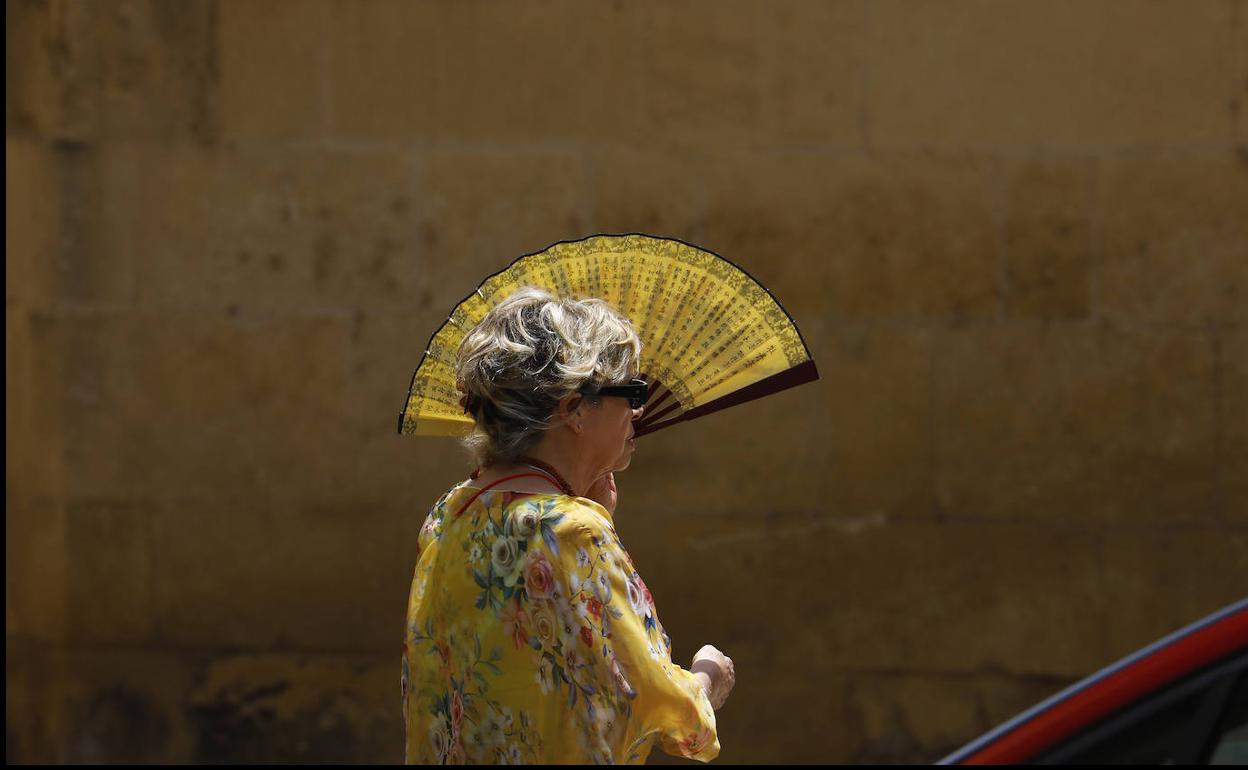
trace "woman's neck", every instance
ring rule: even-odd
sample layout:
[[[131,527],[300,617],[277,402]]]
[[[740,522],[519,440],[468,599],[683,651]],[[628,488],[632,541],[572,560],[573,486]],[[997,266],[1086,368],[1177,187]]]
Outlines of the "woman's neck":
[[[591,458],[586,458],[571,445],[558,441],[554,436],[548,435],[535,447],[527,453],[527,457],[550,466],[569,484],[574,495],[585,496],[597,478],[606,472],[597,469]],[[519,460],[516,464],[490,466],[482,469],[480,480],[490,480],[532,469]]]
[[[594,472],[583,463],[578,463],[576,458],[567,454],[537,447],[526,456],[538,462],[536,467],[541,468],[541,463],[550,466],[570,487],[573,495],[584,496],[597,478]]]

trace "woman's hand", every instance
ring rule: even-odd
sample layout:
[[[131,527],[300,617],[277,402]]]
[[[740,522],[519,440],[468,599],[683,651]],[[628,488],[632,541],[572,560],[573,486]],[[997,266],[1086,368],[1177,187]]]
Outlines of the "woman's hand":
[[[593,483],[585,496],[603,506],[610,514],[614,516],[618,495],[613,472],[608,472]]]
[[[735,668],[732,660],[712,645],[704,645],[694,656],[690,671],[703,680],[712,707],[717,710],[723,706],[735,684]]]

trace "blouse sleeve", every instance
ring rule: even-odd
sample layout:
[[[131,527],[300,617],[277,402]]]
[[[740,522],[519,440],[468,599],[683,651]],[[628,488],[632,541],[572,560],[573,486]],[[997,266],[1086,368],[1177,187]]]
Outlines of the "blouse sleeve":
[[[591,509],[583,515],[569,516],[560,530],[551,555],[559,567],[556,582],[561,584],[569,613],[561,631],[566,643],[575,634],[577,651],[585,654],[586,675],[608,692],[598,697],[616,714],[626,717],[626,732],[619,737],[628,754],[624,761],[639,761],[656,742],[666,753],[707,762],[720,754],[714,711],[702,686],[691,673],[672,662],[669,641],[658,620],[652,597],[609,524]]]

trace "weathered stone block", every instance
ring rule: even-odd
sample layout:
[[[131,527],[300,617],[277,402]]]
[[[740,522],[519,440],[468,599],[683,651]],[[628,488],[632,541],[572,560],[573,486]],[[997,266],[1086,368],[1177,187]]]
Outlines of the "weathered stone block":
[[[6,3],[6,136],[11,142],[14,135],[33,136],[48,136],[60,121],[60,107],[54,72],[53,42],[56,35],[54,6],[46,2],[27,1]],[[12,163],[12,149],[10,145],[8,162]],[[11,180],[14,171],[10,170],[6,176]]]
[[[843,761],[863,763],[929,763],[934,762],[1005,720],[1060,690],[1069,681],[1063,678],[1012,677],[990,674],[941,676],[900,671],[884,673],[865,673],[851,677],[848,692],[851,743]]]
[[[390,762],[401,756],[403,735],[399,703],[398,649],[389,655],[337,653],[227,654],[91,648],[41,648],[10,644],[7,657],[8,757],[12,762],[161,764],[279,762]]]
[[[1231,136],[1225,108],[1231,89],[1229,70],[1231,50],[1224,30],[1229,20],[1230,6],[1221,3],[1147,4],[981,2],[950,7],[896,2],[873,4],[868,62],[867,133],[872,144],[913,146],[1084,147],[1179,143],[1227,144]]]
[[[50,308],[59,289],[57,270],[59,243],[58,188],[52,154],[43,143],[34,140],[6,137],[6,299],[9,306],[18,301],[28,307]],[[13,13],[13,3],[7,11]]]
[[[361,501],[367,501],[379,517],[385,517],[396,530],[396,561],[386,566],[391,572],[381,593],[391,597],[375,607],[381,616],[403,615],[406,593],[416,561],[418,533],[432,504],[454,484],[467,478],[472,466],[466,453],[454,438],[403,436],[397,434],[397,422],[413,372],[433,330],[440,327],[451,307],[447,308],[407,316],[359,315],[351,324],[351,348],[348,354],[349,376],[352,383],[352,453],[348,461],[353,469],[351,488]]]
[[[16,109],[8,110],[8,125],[28,126],[42,134],[75,141],[115,140],[214,142],[218,132],[216,5],[206,0],[190,2],[151,0],[126,4],[58,3],[36,10],[25,7],[7,12],[6,18],[18,17],[23,65],[32,61],[31,74],[22,65],[8,81],[20,83]]]
[[[24,467],[16,465],[24,459],[28,462],[35,453],[30,451],[36,434],[28,412],[33,405],[34,379],[34,348],[32,344],[29,311],[23,306],[8,301],[6,310],[6,489],[26,474],[20,472],[29,468],[29,463]]]
[[[933,421],[931,406],[932,337],[927,331],[879,327],[829,329],[813,328],[810,338],[826,389],[815,397],[825,403],[828,423],[808,425],[806,432],[811,439],[828,441],[832,448],[827,465],[805,462],[804,473],[822,479],[818,494],[824,509],[819,516],[845,517],[847,521],[864,521],[879,517],[928,517],[933,510],[934,484],[932,461]]]
[[[185,710],[193,669],[182,656],[150,650],[94,650],[80,649],[71,650],[70,675],[64,684],[65,710],[72,728],[62,745],[60,761],[67,763],[179,763],[187,760],[192,745]]]
[[[12,623],[6,623],[6,762],[10,764],[23,763],[53,764],[61,759],[61,747],[71,728],[67,723],[62,694],[67,655],[55,653],[55,647],[47,642],[37,642],[14,635]],[[9,594],[5,602],[11,606],[13,595]],[[11,533],[6,540],[13,542]]]
[[[756,8],[759,81],[759,142],[764,145],[835,146],[859,146],[863,143],[864,75],[867,57],[869,4],[853,1],[828,3],[805,0],[766,3]]]
[[[1228,153],[1215,156],[1195,155],[1160,158],[1125,158],[1104,161],[1101,199],[1103,254],[1100,282],[1104,316],[1135,322],[1203,324],[1212,323],[1242,323],[1248,319],[1248,216],[1248,161]]]
[[[66,374],[66,466],[74,499],[154,500],[163,504],[208,503],[249,513],[357,499],[351,485],[352,408],[346,369],[347,333],[344,322],[331,318],[223,320],[134,314],[67,321],[66,356],[75,364]]]
[[[1083,160],[1028,161],[1011,166],[1006,173],[1006,207],[1004,233],[1006,276],[1005,312],[1008,318],[1051,319],[1085,319],[1091,315],[1092,273],[1092,195],[1095,169],[1090,161]]]
[[[811,662],[802,667],[786,667],[776,672],[773,660],[752,668],[740,668],[738,682],[726,707],[716,714],[717,730],[723,749],[717,761],[730,764],[767,764],[782,752],[786,762],[797,764],[823,764],[845,760],[845,746],[849,743],[845,701],[845,678],[841,673],[824,669]]]
[[[377,153],[310,154],[266,159],[264,152],[240,154],[224,179],[223,199],[246,202],[229,208],[226,223],[228,240],[220,242],[215,256],[222,261],[221,272],[241,279],[228,293],[242,295],[248,279],[274,299],[286,294],[288,303],[312,301],[333,306],[416,310],[430,303],[432,285],[425,275],[427,263],[433,259],[417,226],[426,204],[417,193],[417,166],[410,156],[382,151]],[[253,287],[250,301],[263,304],[276,301],[263,299]]]
[[[328,29],[335,33],[329,40],[327,75],[329,79],[329,128],[332,135],[341,137],[394,138],[410,141],[430,137],[440,118],[435,104],[439,78],[437,46],[440,11],[444,6],[423,3],[417,4],[391,0],[386,2],[357,5],[330,3]]]
[[[760,100],[756,5],[748,0],[733,0],[728,3],[688,0],[683,2],[656,4],[646,9],[637,54],[644,66],[644,143],[702,147],[709,145],[740,146],[752,144],[757,136]]]
[[[1213,345],[1207,334],[1155,330],[1125,331],[1107,327],[1065,326],[1015,326],[947,332],[938,336],[935,375],[936,473],[940,508],[951,516],[1080,521],[1187,521],[1207,519],[1215,510]]]
[[[9,681],[18,685],[8,687],[8,726],[10,739],[5,750],[11,762],[173,764],[189,761],[192,745],[185,712],[194,667],[180,656],[152,650],[98,649],[79,647],[20,647],[8,649]]]
[[[475,289],[480,282],[521,256],[544,249],[557,241],[584,236],[589,220],[584,163],[579,155],[557,152],[516,153],[441,150],[429,152],[422,163],[420,190],[424,204],[415,217],[426,259],[422,261],[425,283],[437,290],[436,306],[450,309]]]
[[[448,138],[473,141],[639,141],[691,145],[752,143],[761,129],[768,142],[858,142],[861,79],[854,42],[860,40],[863,10],[859,5],[795,7],[759,14],[752,3],[659,5],[643,11],[628,5],[559,2],[501,10],[473,4],[335,6],[330,27],[341,32],[333,47],[333,127],[338,135],[383,138]]]
[[[277,153],[246,149],[217,156],[185,151],[121,154],[131,171],[118,170],[108,191],[124,203],[121,228],[141,267],[138,298],[146,307],[261,307],[267,309],[381,308],[408,312],[434,306],[446,313],[484,278],[527,251],[543,248],[556,240],[583,235],[587,217],[580,160],[574,156],[436,153],[420,168],[411,157],[388,153]]]
[[[992,672],[976,677],[976,682],[983,682],[985,686],[979,691],[982,706],[981,717],[986,725],[984,732],[1003,723],[1055,694],[1093,672],[1089,671],[1072,676],[1037,676],[1004,678]],[[967,738],[978,737],[978,733]]]
[[[1104,539],[1102,560],[1104,589],[1109,607],[1106,628],[1107,656],[1105,665],[1242,598],[1248,579],[1248,530],[1201,526],[1192,528],[1165,528],[1121,530]]]
[[[196,149],[113,144],[89,152],[92,173],[82,172],[76,181],[91,194],[79,193],[81,200],[105,200],[108,214],[103,223],[89,228],[79,250],[78,264],[102,263],[95,271],[125,279],[127,305],[158,306],[183,312],[192,309],[206,309],[214,299],[217,309],[228,301],[239,302],[237,297],[219,298],[221,282],[246,278],[252,286],[261,283],[253,276],[241,276],[233,264],[209,261],[219,251],[213,246],[229,229],[229,215],[244,198],[235,198],[226,203],[220,191],[224,156]]]
[[[1227,144],[1231,134],[1226,103],[1235,86],[1232,64],[1235,54],[1234,41],[1228,41],[1225,32],[1237,10],[1227,4],[1208,1],[1177,6],[1157,2],[1132,5],[1106,4],[1091,10],[1098,33],[1092,61],[1095,103],[1090,106],[1087,132],[1107,144]],[[1089,12],[1082,4],[1071,3],[1077,14]]]
[[[810,428],[827,422],[827,411],[820,399],[816,382],[702,417],[692,422],[678,424],[640,438],[630,468],[619,475],[620,509],[657,524],[676,510],[690,511],[691,515],[712,515],[729,510],[753,509],[810,510],[809,495],[820,482],[809,470],[826,466],[830,446],[826,436]],[[787,442],[769,441],[769,434],[793,437]],[[743,477],[751,480],[742,485]]]
[[[136,246],[143,241],[127,230],[124,223],[128,218],[143,218],[148,212],[129,208],[135,204],[133,189],[126,189],[125,181],[135,173],[119,155],[92,144],[63,142],[56,146],[56,195],[52,200],[59,204],[56,217],[61,230],[55,264],[60,297],[77,303],[128,304],[134,300],[136,277]]]
[[[983,161],[922,155],[815,157],[731,156],[724,161],[711,179],[705,235],[707,246],[740,264],[763,260],[774,267],[766,284],[797,319],[821,316],[827,320],[958,320],[994,317],[997,311],[999,262],[990,163]]]
[[[403,730],[399,697],[399,653],[397,648],[393,655],[313,654],[245,654],[207,659],[189,699],[190,720],[195,738],[194,753],[183,760],[199,763],[326,762],[383,764],[402,760]]]
[[[499,6],[450,3],[438,8],[435,39],[437,81],[433,87],[436,122],[432,131],[440,140],[494,142],[502,141],[546,143],[568,141],[595,144],[635,140],[645,123],[642,106],[646,38],[641,10],[630,4],[557,0],[514,6]]]
[[[432,333],[444,323],[454,300],[448,300],[447,306],[412,315],[390,316],[373,314],[357,316],[351,324],[348,364],[351,383],[354,479],[353,486],[359,495],[416,519],[411,544],[426,513],[439,496],[471,471],[468,456],[454,438],[398,435],[398,417],[405,406],[408,386]]]
[[[1233,62],[1231,72],[1232,89],[1227,104],[1234,130],[1234,136],[1240,152],[1248,142],[1248,5],[1239,0],[1230,6],[1230,21],[1226,30],[1229,41],[1229,47],[1233,54]]]
[[[266,511],[262,500],[245,507],[230,507],[224,504],[172,506],[153,524],[156,636],[161,643],[198,647],[234,646],[304,650],[384,650],[401,642],[406,595],[413,565],[399,542],[399,523],[394,513],[366,503],[341,503]]]
[[[256,2],[252,0],[230,0],[219,5],[220,87],[222,134],[228,139],[253,140],[293,140],[323,137],[327,126],[328,90],[330,80],[328,47],[336,38],[329,26],[329,4],[321,0],[310,2]]]
[[[642,437],[631,468],[619,476],[620,510],[643,530],[664,527],[673,515],[712,519],[726,512],[750,512],[762,519],[772,514],[803,515],[815,520],[859,521],[882,516],[929,516],[932,507],[931,430],[929,395],[930,352],[926,333],[889,329],[831,329],[815,322],[803,327],[820,373],[820,380]]]
[[[64,369],[61,353],[64,343],[61,329],[52,317],[17,304],[6,306],[6,493],[13,500],[35,501],[41,504],[64,499],[63,442],[63,416],[56,399],[63,388]]]
[[[152,518],[163,514],[153,505],[104,501],[84,501],[70,504],[67,513],[67,539],[64,547],[68,554],[70,571],[68,609],[73,641],[78,644],[142,644],[151,641],[152,618],[153,548],[151,537]]]
[[[1219,335],[1221,407],[1220,429],[1221,433],[1219,478],[1221,482],[1221,506],[1224,519],[1240,523],[1248,522],[1248,332],[1228,332]]]
[[[66,549],[66,519],[64,505],[56,501],[37,500],[11,492],[6,497],[6,638],[57,642],[65,639],[71,623],[67,619],[67,594],[70,584],[70,572]]]
[[[134,255],[137,302],[150,309],[273,310],[410,308],[428,301],[430,284],[424,279],[415,168],[410,156],[388,152],[270,151],[257,146],[215,153],[181,149],[126,147],[109,150],[107,183],[102,192],[112,201],[114,238],[108,246]]]
[[[691,625],[690,614],[664,596],[656,596],[661,621],[673,642],[673,661],[686,667],[703,643],[713,643],[733,659],[738,679],[727,706],[715,715],[721,744],[720,762],[765,764],[782,751],[795,762],[812,763],[846,761],[850,737],[845,705],[847,676],[821,659],[789,660],[787,637],[755,634],[739,637],[706,636],[706,627],[697,620]],[[647,764],[669,765],[686,763],[683,759],[654,750]],[[642,570],[649,587],[658,593],[649,571]],[[703,596],[702,603],[715,611],[714,600]],[[811,734],[819,734],[819,740],[811,740]]]
[[[1012,674],[1070,676],[1086,673],[1105,661],[1100,557],[1096,537],[1087,530],[1041,524],[937,524],[893,521],[885,517],[857,521],[811,520],[798,514],[723,513],[715,523],[673,510],[663,530],[663,546],[651,545],[650,554],[631,542],[627,521],[620,517],[620,532],[657,599],[660,615],[675,638],[677,631],[727,645],[765,635],[778,641],[782,668],[815,659],[843,669],[906,667],[953,672],[1004,671]]]
[[[61,641],[66,635],[66,598],[69,582],[65,519],[62,416],[54,398],[62,386],[59,353],[62,343],[48,319],[14,303],[6,306],[6,632],[9,638]]]
[[[703,178],[717,162],[712,154],[649,152],[623,147],[606,147],[588,157],[586,164],[589,177],[593,214],[586,228],[595,232],[612,233],[640,232],[666,237],[677,237],[700,246],[713,247],[702,243],[700,230],[705,211],[705,187]]]
[[[634,136],[642,121],[640,100],[643,38],[636,9],[615,4],[562,2],[503,6],[462,3],[419,4],[401,3],[332,6],[330,27],[336,31],[331,50],[332,128],[337,136],[403,140],[502,141],[542,142],[565,139],[598,142]]]

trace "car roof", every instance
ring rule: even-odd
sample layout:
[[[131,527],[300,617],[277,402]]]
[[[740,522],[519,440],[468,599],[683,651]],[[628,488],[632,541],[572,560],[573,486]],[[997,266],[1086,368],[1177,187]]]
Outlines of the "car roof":
[[[1248,645],[1248,597],[1191,624],[1092,674],[981,736],[940,760],[936,764],[956,764],[968,762],[1021,762],[1052,744],[1161,686]]]

